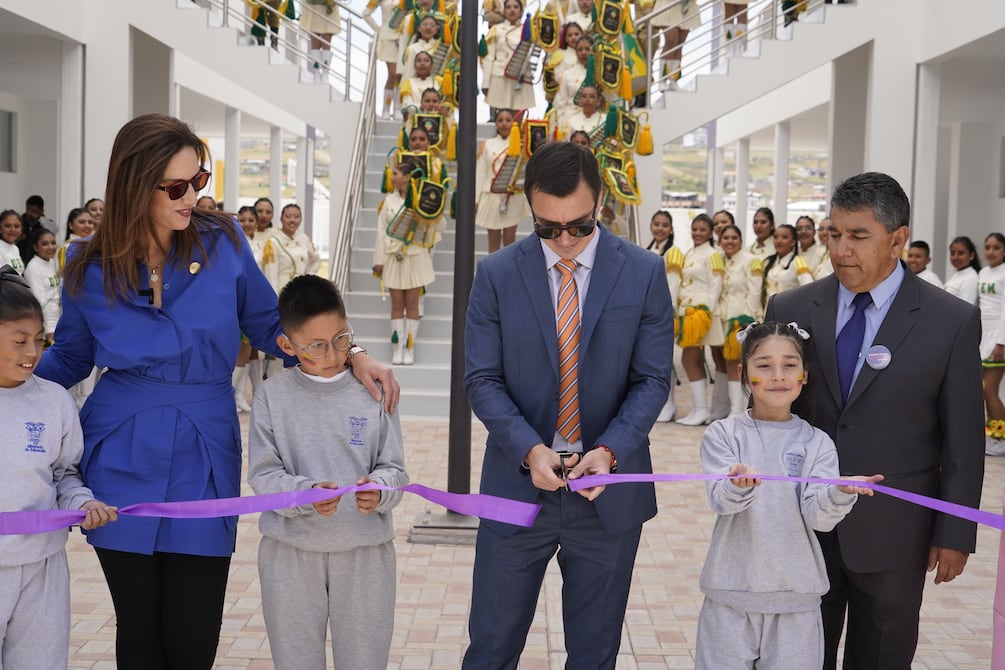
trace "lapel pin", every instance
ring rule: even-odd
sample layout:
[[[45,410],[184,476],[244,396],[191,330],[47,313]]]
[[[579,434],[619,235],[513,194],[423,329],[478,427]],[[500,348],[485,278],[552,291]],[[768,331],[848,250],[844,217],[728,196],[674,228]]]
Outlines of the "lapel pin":
[[[888,367],[892,360],[892,355],[890,351],[886,346],[880,345],[876,345],[869,348],[866,354],[866,363],[875,370],[882,370]]]
[[[201,270],[201,264],[198,262],[192,262],[189,266],[188,270],[191,275],[197,275]]]

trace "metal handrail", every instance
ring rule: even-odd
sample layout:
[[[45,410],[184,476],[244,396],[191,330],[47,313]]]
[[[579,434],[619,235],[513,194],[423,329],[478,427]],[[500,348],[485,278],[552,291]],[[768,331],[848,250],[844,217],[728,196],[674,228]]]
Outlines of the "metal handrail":
[[[377,62],[375,48],[370,53],[368,71],[359,119],[353,144],[353,148],[349,163],[349,173],[346,180],[346,188],[337,229],[329,242],[329,274],[332,281],[344,295],[349,288],[350,266],[350,259],[357,215],[363,205],[366,156],[375,127],[376,83]]]
[[[372,68],[367,60],[377,33],[372,28],[372,21],[347,5],[339,3],[341,33],[333,37],[329,44],[332,56],[329,71],[334,80],[325,78],[330,85],[330,99],[358,102],[364,102],[366,97],[366,85],[357,83],[365,80]],[[279,17],[280,25],[287,29],[274,36],[285,53],[299,65],[305,68],[310,61],[309,47],[305,48],[311,37],[321,39],[318,35],[304,29],[281,13],[266,4],[255,6]],[[243,32],[249,32],[252,27],[258,25],[246,8],[245,0],[204,0],[205,4],[215,8],[222,13],[223,27],[237,27]],[[304,4],[300,4],[301,15],[305,12],[323,15]],[[359,64],[360,59],[367,63],[362,68]],[[293,39],[287,38],[292,33]]]
[[[681,59],[680,78],[709,72],[720,63],[726,62],[731,56],[733,45],[721,39],[726,22],[720,12],[714,21],[703,24],[701,29],[694,29],[695,36],[688,38],[689,52],[698,56]],[[675,0],[668,5],[638,18],[635,23],[636,33],[646,36],[645,45],[648,50],[648,61],[652,75],[649,79],[648,99],[652,101],[652,93],[666,89],[671,73],[663,74],[662,69],[664,49],[659,46],[660,33],[678,27],[680,23],[665,27],[652,25],[652,20],[683,4],[686,0]],[[747,7],[747,29],[745,38],[748,45],[767,39],[777,39],[779,29],[784,19],[779,0],[754,0]],[[720,4],[722,0],[706,0],[696,2],[698,12]],[[807,0],[804,12],[810,12],[824,5],[824,0]],[[683,50],[683,44],[678,49]]]

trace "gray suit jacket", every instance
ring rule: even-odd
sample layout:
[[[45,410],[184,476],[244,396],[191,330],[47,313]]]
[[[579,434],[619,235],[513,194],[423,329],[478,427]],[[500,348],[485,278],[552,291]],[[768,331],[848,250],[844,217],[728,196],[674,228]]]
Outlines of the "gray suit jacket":
[[[982,373],[978,350],[981,331],[978,309],[923,281],[907,270],[900,288],[872,344],[887,346],[893,357],[888,367],[879,371],[864,363],[846,404],[842,405],[835,350],[838,280],[834,275],[773,297],[767,308],[766,321],[796,322],[812,334],[807,344],[808,382],[793,411],[830,435],[837,447],[842,475],[886,475],[883,484],[972,507],[979,507],[984,465]],[[879,494],[860,498],[851,512],[836,528],[844,562],[854,572],[870,572],[914,568],[925,563],[930,545],[973,552],[976,540],[976,524]]]

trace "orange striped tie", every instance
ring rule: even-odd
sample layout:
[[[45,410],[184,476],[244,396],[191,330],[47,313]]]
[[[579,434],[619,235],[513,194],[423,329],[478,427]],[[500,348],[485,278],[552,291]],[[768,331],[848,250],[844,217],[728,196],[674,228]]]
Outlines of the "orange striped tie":
[[[559,409],[557,423],[557,432],[571,444],[581,440],[580,425],[580,414],[578,394],[578,373],[580,330],[579,300],[577,288],[573,273],[577,266],[575,261],[561,260],[554,266],[562,275],[558,294],[557,309],[557,335],[559,359]]]

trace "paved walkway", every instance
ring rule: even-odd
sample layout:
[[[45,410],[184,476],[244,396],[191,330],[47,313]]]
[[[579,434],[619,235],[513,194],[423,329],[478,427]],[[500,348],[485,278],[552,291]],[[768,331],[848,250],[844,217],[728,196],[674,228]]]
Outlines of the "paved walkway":
[[[698,578],[714,520],[706,505],[703,483],[657,484],[660,514],[645,526],[639,551],[618,664],[619,670],[693,669],[695,629],[702,596],[698,589]],[[440,512],[422,499],[407,493],[394,514],[397,528],[398,583],[395,631],[389,669],[457,669],[465,646],[473,547],[408,544],[408,530],[429,510]],[[915,669],[985,670],[990,667],[992,611],[999,532],[981,527],[977,550],[962,577],[947,585],[928,585]],[[265,670],[273,668],[261,613],[256,564],[258,536],[256,517],[240,519],[237,549],[233,562],[216,668],[223,670]],[[70,668],[113,670],[115,621],[112,607],[96,557],[77,532],[69,541],[73,601]],[[560,670],[564,662],[560,600],[561,582],[553,560],[520,667],[524,670]],[[448,424],[445,420],[403,419],[408,469],[414,481],[446,489]],[[659,423],[651,434],[654,465],[657,472],[699,472],[698,447],[702,429]],[[1005,459],[988,459],[982,508],[1000,513],[1002,488],[1005,483]],[[476,420],[472,438],[474,472],[480,467],[485,431]],[[477,491],[477,477],[472,478],[472,490]]]

